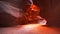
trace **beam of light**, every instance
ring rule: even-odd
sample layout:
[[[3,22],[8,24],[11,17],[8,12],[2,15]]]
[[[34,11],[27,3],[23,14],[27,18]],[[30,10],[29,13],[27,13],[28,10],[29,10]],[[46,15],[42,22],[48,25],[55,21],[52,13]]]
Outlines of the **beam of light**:
[[[28,0],[32,3],[30,4],[33,4],[33,1],[32,0]]]
[[[28,3],[26,4],[30,5],[34,3],[33,2],[32,0],[28,0]]]
[[[17,18],[23,16],[21,15],[23,14],[18,11],[23,11],[21,8],[21,10],[18,8],[16,8],[12,6],[7,3],[1,2],[3,4],[0,5],[6,13],[7,13]]]

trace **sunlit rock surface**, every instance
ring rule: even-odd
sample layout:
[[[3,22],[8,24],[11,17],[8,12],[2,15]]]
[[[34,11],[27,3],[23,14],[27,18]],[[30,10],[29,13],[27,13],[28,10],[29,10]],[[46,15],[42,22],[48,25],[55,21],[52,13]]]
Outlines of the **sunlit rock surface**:
[[[0,34],[60,34],[60,28],[50,27],[43,26],[36,24],[28,24],[26,25],[20,25],[13,27],[6,27],[0,28]]]

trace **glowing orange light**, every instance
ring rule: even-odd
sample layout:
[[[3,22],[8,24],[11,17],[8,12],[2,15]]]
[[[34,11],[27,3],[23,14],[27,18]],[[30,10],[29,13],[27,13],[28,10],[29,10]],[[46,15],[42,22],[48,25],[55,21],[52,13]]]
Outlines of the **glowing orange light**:
[[[26,23],[32,23],[33,25],[33,23],[42,25],[46,25],[46,23],[47,21],[40,16],[39,15],[40,9],[40,8],[33,4],[31,4],[31,6],[27,9],[25,17],[26,19]],[[39,17],[38,17],[38,16],[39,16]]]
[[[32,4],[31,4],[30,8],[35,11],[39,11],[40,10],[36,5]]]

